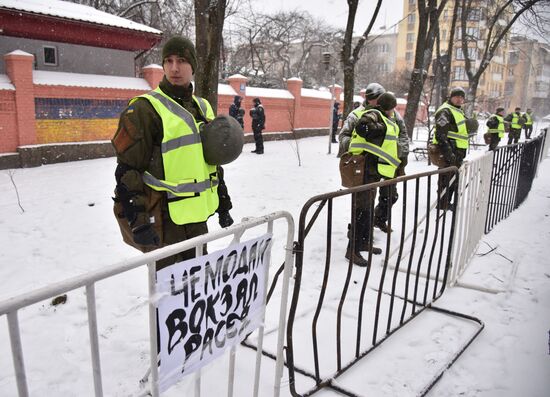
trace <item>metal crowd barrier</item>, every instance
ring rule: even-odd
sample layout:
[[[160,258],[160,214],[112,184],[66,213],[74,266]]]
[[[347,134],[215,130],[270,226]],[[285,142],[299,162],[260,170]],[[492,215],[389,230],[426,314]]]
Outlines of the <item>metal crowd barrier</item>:
[[[293,396],[309,396],[322,389],[328,388],[348,396],[358,396],[356,392],[338,383],[338,378],[425,310],[431,310],[474,322],[476,327],[474,334],[463,344],[444,367],[419,394],[425,395],[443,374],[483,329],[482,321],[474,317],[440,308],[433,305],[443,294],[451,265],[451,257],[454,228],[454,211],[443,211],[438,205],[432,205],[432,198],[437,196],[437,180],[442,176],[457,178],[457,168],[448,168],[316,196],[307,201],[301,211],[296,246],[296,272],[287,328],[287,361],[290,390]],[[382,246],[384,254],[382,267],[373,267],[374,259],[373,253],[365,253],[370,266],[360,267],[343,258],[346,237],[347,222],[351,219],[350,235],[357,233],[354,215],[358,194],[376,193],[376,189],[394,187],[400,198],[388,214],[388,225],[395,230],[388,233]],[[301,289],[304,278],[319,286],[314,291]],[[371,221],[370,231],[371,244],[375,243]],[[371,220],[375,202],[370,202]],[[389,255],[394,245],[398,255]],[[314,263],[306,262],[306,258],[314,258]]]
[[[537,172],[538,164],[544,157],[544,149],[546,138],[546,130],[544,130],[537,137],[529,141],[507,146],[498,147],[494,152],[494,157],[493,168],[491,178],[491,187],[489,195],[489,203],[487,216],[485,224],[485,233],[489,233],[496,224],[509,216],[512,211],[518,208],[528,195]]]
[[[465,162],[459,171],[459,185],[457,201],[457,220],[453,246],[452,266],[448,280],[448,285],[452,286],[456,284],[476,252],[485,230],[485,222],[487,215],[493,160],[493,152],[489,151],[482,156],[470,161]]]
[[[279,396],[284,363],[283,356],[284,332],[287,308],[289,281],[292,274],[293,260],[292,248],[294,232],[294,220],[288,212],[280,211],[262,217],[250,219],[239,224],[141,255],[133,259],[126,260],[110,266],[8,299],[0,303],[0,317],[6,315],[7,319],[18,394],[21,397],[29,397],[29,392],[23,354],[23,344],[17,312],[23,308],[79,288],[85,288],[86,292],[91,354],[91,371],[93,375],[94,396],[99,397],[104,395],[101,369],[96,306],[95,286],[98,282],[143,266],[149,266],[149,313],[151,376],[152,380],[149,384],[150,390],[143,393],[147,395],[158,396],[156,308],[152,297],[155,293],[155,261],[194,248],[201,254],[203,245],[228,236],[233,236],[233,243],[238,242],[245,231],[265,224],[269,233],[273,231],[273,222],[278,219],[283,219],[287,222],[285,263],[280,305],[279,320],[280,327],[277,331],[276,364],[273,396]],[[264,330],[263,326],[259,329],[258,340],[260,348],[256,357],[254,373],[254,396],[258,395],[258,388],[260,376],[261,348]],[[232,349],[228,377],[228,396],[233,396],[235,353]],[[201,377],[198,371],[195,381],[195,397],[201,397]],[[114,395],[111,391],[106,395]]]

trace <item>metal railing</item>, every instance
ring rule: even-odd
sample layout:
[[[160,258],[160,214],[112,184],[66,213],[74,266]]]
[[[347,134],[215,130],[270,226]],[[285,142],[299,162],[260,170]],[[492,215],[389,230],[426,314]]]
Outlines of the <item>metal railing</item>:
[[[489,202],[485,227],[485,233],[489,233],[496,224],[502,220],[507,218],[513,210],[518,208],[528,195],[537,172],[538,164],[544,157],[544,149],[546,138],[546,130],[543,130],[537,137],[529,141],[507,146],[498,147],[494,152],[494,158],[491,179],[491,187],[489,195]]]
[[[280,327],[277,338],[276,368],[273,395],[279,397],[284,362],[283,357],[284,329],[286,321],[289,281],[292,273],[293,261],[292,247],[294,232],[294,220],[288,212],[280,211],[262,217],[249,219],[239,224],[147,253],[135,258],[123,261],[89,273],[59,282],[0,302],[0,316],[6,315],[7,319],[18,395],[24,397],[29,396],[29,392],[23,354],[23,342],[21,336],[18,315],[19,310],[26,307],[79,288],[85,288],[86,295],[91,355],[91,371],[93,375],[94,396],[99,397],[104,395],[101,369],[96,308],[95,286],[98,282],[143,266],[147,265],[149,270],[149,315],[151,374],[150,391],[145,393],[158,397],[157,348],[156,307],[152,297],[155,293],[155,262],[174,254],[194,248],[200,253],[204,244],[229,236],[233,236],[233,242],[238,242],[246,230],[266,224],[269,232],[272,231],[274,220],[284,219],[287,223],[285,264],[279,317]],[[255,381],[254,396],[258,395],[261,353],[258,353],[255,368]],[[196,379],[195,397],[200,397],[200,372]],[[259,331],[260,346],[263,336],[263,325]],[[228,396],[232,395],[233,390],[228,386]],[[232,360],[234,369],[234,351],[232,351]],[[234,383],[233,379],[229,379],[229,385]],[[229,374],[234,377],[234,372]]]
[[[455,285],[474,256],[484,233],[487,214],[489,195],[491,183],[491,176],[493,161],[493,152],[491,151],[478,158],[464,163],[460,170],[457,207],[457,220],[453,246],[453,264],[447,281],[450,286]]]
[[[451,359],[445,368],[423,389],[422,394],[427,393],[444,372],[482,330],[483,324],[479,319],[432,306],[444,291],[451,264],[451,254],[454,229],[454,212],[442,210],[439,205],[432,205],[432,198],[437,196],[437,179],[446,175],[448,182],[459,175],[455,167],[441,170],[403,177],[316,196],[307,201],[301,212],[296,247],[296,269],[294,286],[287,327],[287,361],[290,389],[293,396],[309,396],[324,388],[329,388],[348,396],[358,395],[336,382],[339,377],[426,309],[474,321],[478,327],[474,334]],[[346,261],[338,260],[334,255],[345,239],[344,235],[333,245],[338,230],[345,230],[347,219],[351,219],[349,238],[353,241],[359,230],[355,215],[359,200],[369,193],[376,195],[376,189],[393,188],[390,198],[397,193],[400,199],[388,213],[388,225],[396,230],[387,233],[382,268],[374,267],[372,249],[367,254],[368,267],[358,267],[352,263],[351,257]],[[374,200],[369,200],[370,211],[369,244],[373,245]],[[302,290],[303,278],[318,284],[318,291]],[[304,375],[299,379],[313,380],[313,386],[300,384],[297,374]],[[351,211],[351,217],[342,217],[347,205]],[[316,258],[315,263],[306,263],[305,258]],[[397,255],[389,255],[395,244]],[[449,183],[441,187],[449,189]]]

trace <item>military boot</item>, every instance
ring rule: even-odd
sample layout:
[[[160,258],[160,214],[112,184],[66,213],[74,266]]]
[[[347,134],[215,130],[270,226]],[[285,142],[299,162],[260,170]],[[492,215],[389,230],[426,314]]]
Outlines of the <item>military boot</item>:
[[[361,267],[367,267],[368,265],[368,261],[361,256],[360,252],[352,252],[350,245],[349,243],[348,245],[345,256],[346,259],[349,260],[351,259],[353,264],[357,265]]]
[[[375,255],[380,255],[382,252],[381,248],[375,246],[371,247],[371,246],[368,241],[369,240],[364,240],[359,244],[358,251],[368,251],[368,252],[372,251],[372,254]]]
[[[393,229],[388,226],[385,221],[384,221],[380,219],[375,219],[374,226],[375,227],[379,229],[383,232],[387,234],[389,232],[393,232]]]

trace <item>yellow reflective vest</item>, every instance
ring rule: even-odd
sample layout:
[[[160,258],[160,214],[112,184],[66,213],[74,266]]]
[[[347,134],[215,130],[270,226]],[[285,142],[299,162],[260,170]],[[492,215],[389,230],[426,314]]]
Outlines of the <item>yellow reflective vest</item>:
[[[497,114],[495,114],[490,117],[495,117],[499,122],[497,128],[491,128],[487,131],[490,133],[498,133],[499,138],[503,138],[505,134],[505,130],[504,119],[503,117]]]
[[[451,113],[458,128],[458,131],[448,131],[447,136],[450,139],[455,139],[456,147],[460,149],[468,149],[469,145],[468,137],[468,133],[465,122],[465,117],[463,111],[460,109],[450,105],[449,103],[445,102],[437,109],[436,114],[444,109],[448,109]],[[436,134],[434,134],[432,141],[435,144],[437,144]]]
[[[526,121],[525,121],[524,125],[527,126],[531,126],[533,124],[533,120],[531,114],[530,114],[526,112],[523,115]]]
[[[511,122],[510,128],[513,129],[522,129],[521,124],[519,124],[520,115],[516,112],[514,112],[513,115]]]
[[[170,217],[175,224],[181,225],[206,221],[218,208],[219,202],[217,191],[218,181],[216,166],[210,165],[205,162],[199,133],[202,122],[198,122],[190,113],[158,88],[148,93],[133,98],[130,103],[140,98],[147,99],[161,118],[163,127],[163,137],[161,149],[164,171],[164,179],[158,179],[147,171],[143,173],[143,182],[152,189],[166,193]],[[215,117],[212,107],[205,99],[193,96],[193,100],[197,103],[204,118],[209,121]]]
[[[356,130],[353,131],[350,143],[349,152],[354,155],[361,154],[366,151],[378,157],[378,173],[383,176],[389,178],[394,178],[395,172],[401,161],[398,159],[397,142],[399,129],[396,123],[389,119],[381,112],[375,109],[367,109],[369,110],[355,113],[360,119],[364,113],[375,112],[381,115],[386,127],[386,132],[384,140],[381,146],[376,145],[368,141],[364,138],[357,134]]]

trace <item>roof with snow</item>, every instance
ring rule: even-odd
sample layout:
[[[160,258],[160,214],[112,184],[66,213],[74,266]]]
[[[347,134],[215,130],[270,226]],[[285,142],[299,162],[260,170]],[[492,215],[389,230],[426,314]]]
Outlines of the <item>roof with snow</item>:
[[[101,11],[89,6],[58,0],[0,0],[0,8],[14,9],[35,14],[39,14],[73,20],[89,22],[91,23],[141,31],[158,34],[162,34],[162,32],[151,27],[117,16]]]
[[[60,72],[44,71],[33,71],[33,80],[34,84],[41,85],[71,86],[82,87],[123,89],[144,90],[151,90],[149,84],[143,78],[86,74]]]
[[[139,51],[148,50],[159,43],[162,38],[162,32],[158,30],[142,24],[83,5],[57,0],[0,0],[0,28],[2,36],[15,37],[36,40],[40,40],[130,51]]]
[[[266,88],[254,87],[246,86],[246,97],[257,97],[261,98],[265,97],[270,98],[285,98],[290,99],[294,98],[292,94],[289,91],[281,89],[274,89]]]
[[[11,82],[8,76],[3,74],[0,74],[0,90],[15,90],[15,88]]]

